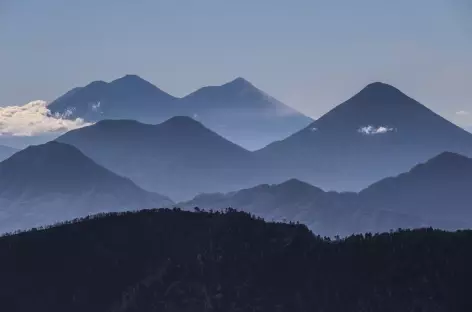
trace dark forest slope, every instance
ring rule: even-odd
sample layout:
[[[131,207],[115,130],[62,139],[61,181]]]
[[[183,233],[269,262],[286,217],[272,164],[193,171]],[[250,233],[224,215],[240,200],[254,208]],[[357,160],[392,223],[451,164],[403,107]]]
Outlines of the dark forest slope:
[[[304,226],[268,223],[253,219],[245,213],[231,212],[224,214],[197,213],[161,210],[91,218],[72,224],[0,238],[0,301],[2,311],[94,312],[201,311],[365,311],[387,312],[408,311],[448,312],[472,310],[469,285],[472,277],[472,249],[472,232],[449,233],[430,230],[407,231],[373,236],[355,236],[339,242],[329,242],[315,237]]]

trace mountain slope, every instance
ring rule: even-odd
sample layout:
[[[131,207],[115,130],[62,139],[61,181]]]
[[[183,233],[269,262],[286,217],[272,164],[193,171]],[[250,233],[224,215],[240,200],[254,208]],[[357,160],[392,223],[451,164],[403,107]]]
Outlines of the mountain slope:
[[[244,213],[230,212],[225,214],[195,213],[167,210],[119,214],[113,214],[39,231],[35,231],[0,238],[0,300],[4,311],[93,312],[191,311],[195,312],[216,311],[287,311],[364,312],[433,311],[437,312],[472,311],[469,284],[472,277],[471,263],[472,259],[472,231],[449,233],[429,230],[407,231],[370,236],[356,236],[340,241],[331,242],[315,237],[304,226],[268,223],[254,219]]]
[[[372,207],[426,216],[437,220],[447,228],[448,222],[455,223],[462,221],[470,226],[472,225],[472,159],[453,153],[445,152],[422,164],[416,166],[408,172],[395,177],[385,179],[373,184],[360,193],[361,198]]]
[[[201,192],[218,191],[226,191],[244,186],[251,182],[250,174],[257,168],[253,155],[246,150],[230,142],[206,128],[198,122],[188,117],[174,117],[158,125],[142,124],[136,121],[116,120],[101,121],[94,125],[68,132],[56,140],[73,145],[95,161],[116,173],[130,178],[139,185],[149,190],[158,190],[176,199],[190,198]]]
[[[225,194],[202,194],[179,206],[189,209],[196,207],[207,209],[220,209],[230,207],[243,210],[271,220],[285,220],[304,223],[317,234],[331,236],[358,233],[386,231],[399,228],[413,228],[429,226],[449,230],[463,229],[472,227],[472,159],[450,152],[444,152],[422,164],[415,166],[409,171],[394,177],[387,178],[375,183],[358,193],[348,193],[326,192],[309,184],[293,179],[278,185],[261,185],[251,188]]]
[[[0,199],[1,207],[0,228],[2,232],[60,221],[103,211],[115,211],[144,208],[159,207],[173,203],[168,198],[154,193],[150,193],[141,189],[128,179],[121,177],[101,167],[73,147],[62,143],[51,142],[46,144],[37,146],[31,146],[0,163]]]
[[[260,90],[246,80],[240,77],[220,86],[204,87],[179,100],[180,113],[184,115],[193,116],[211,129],[233,142],[252,150],[262,147],[276,140],[284,138],[308,125],[312,120],[308,117],[289,107]]]
[[[187,209],[198,207],[205,209],[224,209],[229,207],[242,210],[262,217],[268,220],[300,222],[307,225],[313,232],[321,236],[350,235],[354,233],[377,232],[388,231],[392,229],[421,227],[426,225],[420,218],[403,213],[392,212],[387,210],[364,207],[360,201],[356,193],[346,193],[326,192],[307,183],[293,179],[277,185],[261,185],[251,188],[225,194],[202,194],[187,202],[178,205]]]
[[[136,119],[145,122],[154,122],[157,120],[163,120],[172,116],[172,104],[175,98],[143,79],[135,75],[127,75],[109,83],[102,81],[95,81],[84,87],[74,88],[48,105],[48,107],[53,114],[59,114],[66,117],[75,118],[79,117],[89,121],[95,121],[105,119]]]
[[[278,180],[296,177],[327,189],[348,190],[359,190],[382,178],[398,174],[444,151],[450,151],[472,156],[472,135],[441,117],[392,86],[381,83],[373,83],[305,128],[284,140],[276,142],[256,152],[260,157],[277,166],[285,168],[285,173],[279,175]]]
[[[238,78],[221,86],[204,87],[180,99],[175,98],[135,75],[128,75],[110,83],[99,81],[93,82],[87,86],[73,89],[51,103],[48,107],[52,112],[72,118],[80,117],[88,121],[94,121],[106,119],[133,119],[141,122],[154,124],[162,122],[170,117],[182,115],[194,118],[231,141],[250,149],[260,148],[275,140],[284,138],[308,125],[312,120],[261,91],[242,78]]]
[[[0,161],[2,161],[8,158],[18,151],[17,149],[13,148],[8,146],[0,145]]]

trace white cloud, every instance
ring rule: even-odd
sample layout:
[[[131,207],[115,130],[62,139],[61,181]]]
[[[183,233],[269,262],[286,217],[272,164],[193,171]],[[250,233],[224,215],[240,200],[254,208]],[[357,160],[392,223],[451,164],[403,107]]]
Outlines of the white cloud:
[[[101,102],[100,101],[96,102],[98,103],[92,104],[92,111],[97,112],[99,111],[101,104]]]
[[[463,116],[469,116],[470,114],[470,112],[463,110],[459,111],[458,112],[457,110],[456,115]]]
[[[55,114],[53,115],[47,107],[47,103],[44,101],[34,101],[21,106],[12,106],[0,107],[0,136],[4,135],[9,136],[33,136],[48,133],[59,132],[63,132],[89,125],[83,119],[79,118],[71,120],[66,119],[68,112],[61,116],[62,115]]]
[[[373,126],[369,125],[369,126],[362,127],[358,129],[358,132],[363,134],[368,135],[384,134],[388,132],[395,131],[393,130],[395,129],[384,126],[380,126],[376,128]]]

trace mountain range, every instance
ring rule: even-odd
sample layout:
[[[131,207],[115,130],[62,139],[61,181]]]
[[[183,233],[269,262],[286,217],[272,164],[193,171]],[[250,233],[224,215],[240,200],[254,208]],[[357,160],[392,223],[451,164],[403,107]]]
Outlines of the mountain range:
[[[398,176],[384,179],[357,193],[348,193],[326,192],[305,182],[293,179],[277,185],[264,184],[251,188],[225,194],[202,194],[189,201],[178,205],[189,210],[198,207],[209,209],[224,209],[230,207],[243,210],[269,220],[299,222],[305,224],[316,234],[330,236],[369,232],[383,232],[399,228],[435,227],[450,230],[472,227],[472,211],[469,206],[472,201],[472,159],[453,153],[445,152],[422,164],[416,166],[409,171]]]
[[[300,131],[283,140],[275,142],[262,149],[252,152],[239,147],[190,117],[174,117],[158,125],[146,125],[134,121],[116,120],[99,122],[95,125],[71,131],[60,137],[58,141],[76,146],[86,155],[98,163],[119,174],[130,178],[146,190],[162,192],[179,201],[192,198],[199,193],[226,192],[265,183],[278,184],[293,178],[301,180],[326,190],[345,191],[359,191],[373,183],[387,177],[395,176],[445,151],[455,152],[467,156],[472,156],[472,134],[449,122],[392,86],[381,83],[372,83],[348,100]],[[246,84],[240,79],[237,84]]]
[[[289,110],[241,78],[219,87],[205,87],[181,99],[174,98],[136,76],[126,76],[110,83],[100,82],[72,90],[50,105],[51,110],[69,117],[86,117],[97,123],[65,133],[53,143],[29,148],[16,154],[0,164],[2,181],[0,191],[3,219],[16,226],[24,214],[30,216],[33,225],[93,212],[166,206],[172,203],[163,193],[186,207],[217,208],[233,207],[243,209],[269,219],[299,221],[307,224],[318,233],[330,235],[369,231],[384,231],[392,228],[430,225],[449,229],[469,226],[470,215],[467,206],[471,172],[468,157],[472,155],[472,134],[454,125],[392,86],[377,82],[370,85],[308,126],[288,137],[252,152],[230,141],[202,123],[201,116],[237,113],[233,110],[278,111]],[[175,116],[155,125],[120,119],[121,115],[140,119],[128,110],[133,100],[139,101],[134,112],[148,116],[185,115],[191,107],[194,118],[187,116]],[[107,182],[97,184],[90,179],[96,174]],[[80,103],[96,103],[73,110],[69,108]],[[231,129],[245,129],[245,123],[231,125]],[[276,116],[292,116],[293,111]],[[35,211],[48,211],[39,217]],[[134,97],[134,91],[142,97]]]
[[[128,120],[109,120],[101,121],[91,126],[71,131],[58,138],[57,141],[75,146],[86,155],[104,167],[123,176],[128,177],[144,189],[161,192],[177,200],[188,199],[201,192],[218,191],[228,191],[256,183],[252,180],[257,167],[257,161],[252,153],[218,135],[190,117],[178,116],[157,125],[150,125]]]
[[[458,153],[472,157],[472,134],[466,131],[443,118],[395,88],[387,84],[377,82],[369,85],[352,97],[315,121],[307,127],[280,141],[275,142],[256,152],[258,157],[265,160],[269,167],[282,169],[273,174],[275,181],[280,182],[294,177],[329,190],[342,190],[357,191],[383,178],[396,175],[445,151]]]
[[[172,201],[164,196],[142,190],[128,179],[117,175],[95,163],[73,146],[56,142],[50,142],[43,145],[29,147],[18,152],[8,159],[0,163],[0,233],[58,222],[101,212],[132,210],[142,208],[152,208],[172,205]]]
[[[373,184],[359,193],[362,200],[370,207],[376,207],[380,209],[386,209],[398,212],[420,215],[433,221],[432,226],[437,225],[447,229],[455,226],[448,227],[448,223],[457,225],[460,220],[465,225],[472,226],[472,211],[471,207],[472,197],[472,159],[450,152],[444,152],[428,161],[414,167],[409,171],[395,177],[387,178]]]
[[[426,225],[421,218],[412,215],[381,209],[364,207],[360,202],[357,193],[348,193],[326,192],[314,186],[298,180],[293,179],[283,183],[272,185],[264,184],[251,188],[225,194],[218,193],[214,194],[201,194],[190,201],[178,204],[178,206],[187,209],[199,208],[221,210],[229,207],[248,212],[269,221],[286,222],[299,222],[308,226],[315,234],[329,237],[350,235],[354,233],[377,232],[383,232],[399,228],[418,228]]]
[[[309,124],[312,120],[268,95],[243,78],[238,78],[220,86],[214,86],[204,87],[182,98],[173,97],[136,75],[127,75],[109,83],[102,81],[95,81],[84,87],[74,88],[52,102],[47,106],[53,114],[58,114],[67,118],[75,118],[79,117],[92,122],[105,119],[131,119],[150,124],[160,123],[174,116],[188,116],[199,120],[209,128],[235,143],[250,149],[256,149],[264,146],[272,142],[286,137]]]

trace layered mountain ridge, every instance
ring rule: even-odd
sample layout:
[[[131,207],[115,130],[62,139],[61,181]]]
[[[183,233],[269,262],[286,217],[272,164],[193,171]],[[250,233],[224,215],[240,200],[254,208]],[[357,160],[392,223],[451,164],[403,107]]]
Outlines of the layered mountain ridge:
[[[469,205],[472,200],[472,159],[455,153],[445,152],[424,163],[416,166],[409,171],[394,177],[387,178],[375,183],[358,193],[350,193],[326,192],[305,182],[294,179],[275,185],[265,184],[250,188],[223,194],[203,194],[178,205],[187,209],[198,207],[209,209],[224,209],[230,207],[242,210],[270,220],[300,222],[307,225],[313,232],[320,235],[333,236],[337,235],[346,236],[354,233],[381,232],[402,228],[434,227],[449,230],[463,229],[472,227],[472,210]]]
[[[174,199],[190,198],[201,192],[218,191],[228,191],[235,188],[243,187],[252,181],[252,175],[258,168],[257,161],[252,153],[218,135],[190,117],[178,116],[157,125],[149,125],[140,123],[136,121],[114,120],[101,121],[94,125],[69,132],[57,139],[57,141],[73,145],[101,165],[119,174],[130,178],[142,187],[148,190],[160,192],[169,196]]]
[[[8,159],[0,163],[0,203],[2,208],[0,216],[0,229],[2,233],[13,230],[29,228],[34,226],[51,224],[57,222],[100,212],[118,211],[160,207],[171,205],[172,201],[168,198],[158,194],[145,191],[137,186],[130,180],[120,176],[100,166],[86,156],[73,146],[53,141],[40,146],[31,146],[17,153]]]
[[[275,142],[255,153],[276,167],[283,167],[285,172],[280,172],[277,181],[281,181],[295,177],[326,189],[357,191],[380,179],[400,173],[445,151],[455,152],[472,157],[472,135],[468,132],[448,121],[392,86],[382,83],[372,83],[348,100],[333,109],[305,128],[283,140]]]
[[[285,137],[310,123],[311,119],[271,97],[241,77],[220,86],[212,86],[204,87],[182,98],[176,98],[164,92],[145,80],[135,75],[128,75],[111,82],[95,81],[86,86],[73,89],[49,104],[49,109],[54,113],[70,118],[82,117],[87,121],[94,121],[106,119],[133,119],[145,123],[160,123],[174,116],[184,115],[197,119],[214,131],[236,143],[250,149],[255,149],[265,146],[271,142]]]

